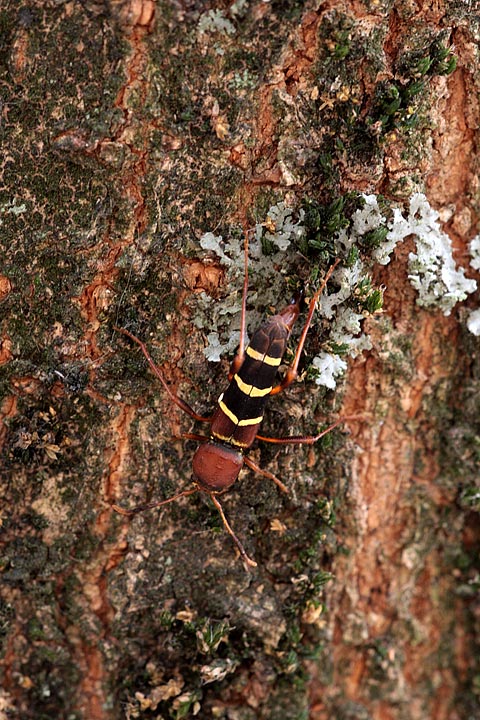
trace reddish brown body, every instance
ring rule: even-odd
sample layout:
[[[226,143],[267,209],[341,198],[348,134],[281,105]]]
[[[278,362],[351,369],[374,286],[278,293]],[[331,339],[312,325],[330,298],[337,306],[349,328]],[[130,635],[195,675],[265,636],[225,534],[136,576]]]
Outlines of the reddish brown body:
[[[246,349],[243,361],[238,370],[233,376],[225,393],[220,396],[217,408],[211,420],[211,433],[209,441],[198,448],[193,458],[193,469],[194,479],[201,488],[212,492],[222,492],[227,489],[235,482],[244,463],[243,453],[252,445],[258,433],[267,399],[272,391],[278,369],[286,349],[288,339],[299,312],[300,299],[296,299],[278,314],[265,321],[255,332],[249,345]]]

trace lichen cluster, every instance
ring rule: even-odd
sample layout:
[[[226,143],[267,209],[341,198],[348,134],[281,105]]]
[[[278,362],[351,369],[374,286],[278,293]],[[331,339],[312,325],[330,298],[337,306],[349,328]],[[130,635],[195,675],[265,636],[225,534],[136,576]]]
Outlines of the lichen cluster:
[[[277,307],[279,300],[285,293],[285,278],[295,267],[295,257],[301,252],[308,254],[312,250],[318,254],[310,256],[311,279],[321,272],[318,262],[318,255],[328,263],[330,255],[342,258],[342,262],[333,274],[330,286],[319,302],[318,317],[328,320],[329,331],[322,339],[323,349],[311,359],[310,374],[317,384],[334,389],[337,379],[347,368],[346,357],[353,357],[372,347],[370,338],[362,329],[363,318],[381,309],[382,289],[372,287],[370,272],[375,264],[385,265],[390,262],[395,247],[407,238],[412,238],[416,249],[408,255],[408,279],[418,293],[417,302],[420,306],[439,310],[448,316],[456,305],[477,289],[476,280],[466,278],[464,268],[456,266],[451,240],[441,226],[438,212],[431,207],[425,195],[416,192],[411,198],[406,212],[399,207],[388,208],[382,199],[373,194],[357,194],[350,216],[346,215],[344,198],[338,199],[324,208],[307,201],[297,211],[282,201],[269,208],[265,222],[256,224],[250,236],[250,286],[249,303]],[[204,294],[201,299],[209,317],[208,322],[215,329],[208,333],[205,354],[209,361],[219,361],[222,355],[233,352],[239,340],[242,277],[244,269],[243,238],[240,232],[234,232],[228,240],[207,231],[199,241],[203,249],[214,253],[227,270],[228,284],[232,289],[222,303],[217,303]],[[472,267],[477,270],[480,263],[480,242],[477,237],[471,243]],[[480,333],[479,310],[471,314],[467,325],[474,334]],[[205,314],[200,310],[194,318],[198,327],[208,326]],[[226,316],[230,316],[232,323],[225,323]]]

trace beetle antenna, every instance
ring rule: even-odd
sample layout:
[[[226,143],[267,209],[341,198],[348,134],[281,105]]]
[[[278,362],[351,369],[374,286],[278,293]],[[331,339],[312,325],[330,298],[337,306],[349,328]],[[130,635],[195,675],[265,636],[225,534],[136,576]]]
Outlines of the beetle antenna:
[[[232,538],[236,545],[243,559],[245,564],[250,567],[256,567],[257,563],[252,559],[247,554],[243,545],[239,539],[234,532],[227,519],[223,510],[222,506],[218,500],[213,493],[208,493],[211,499],[218,511],[220,515],[225,528]]]

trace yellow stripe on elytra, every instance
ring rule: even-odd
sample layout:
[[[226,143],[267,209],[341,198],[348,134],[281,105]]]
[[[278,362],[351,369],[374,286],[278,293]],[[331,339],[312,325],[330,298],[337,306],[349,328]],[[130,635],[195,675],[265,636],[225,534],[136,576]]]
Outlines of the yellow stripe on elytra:
[[[246,350],[246,354],[250,356],[253,359],[258,360],[266,364],[274,367],[278,367],[281,362],[281,358],[277,358],[269,356],[258,351],[248,346]]]
[[[272,388],[272,386],[262,389],[256,387],[256,386],[245,383],[236,373],[233,378],[236,382],[238,387],[242,392],[251,397],[263,397],[269,394]]]
[[[223,401],[223,395],[220,397],[218,402],[220,407],[225,414],[232,422],[241,427],[246,426],[258,424],[263,420],[263,416],[255,418],[250,418],[239,420],[235,414],[231,411]]]

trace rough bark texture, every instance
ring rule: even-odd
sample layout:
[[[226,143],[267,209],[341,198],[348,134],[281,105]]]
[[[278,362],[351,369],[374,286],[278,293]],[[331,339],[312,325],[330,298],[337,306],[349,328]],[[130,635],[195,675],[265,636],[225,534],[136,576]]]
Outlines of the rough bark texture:
[[[297,207],[305,196],[326,204],[347,191],[376,192],[399,204],[418,189],[440,210],[460,263],[467,265],[467,243],[478,231],[479,26],[473,3],[367,2],[154,2],[147,0],[5,2],[1,6],[2,194],[0,209],[0,290],[2,573],[1,577],[2,657],[0,717],[99,720],[126,718],[311,718],[315,720],[471,720],[479,717],[478,604],[479,344],[464,328],[464,308],[448,316],[419,308],[407,277],[408,239],[373,279],[386,287],[383,313],[366,320],[375,346],[351,363],[344,384],[336,397],[305,381],[273,401],[265,424],[277,434],[312,432],[327,411],[364,416],[314,448],[256,448],[252,456],[288,484],[292,495],[283,497],[274,484],[247,472],[225,498],[225,510],[259,567],[246,574],[210,503],[199,495],[132,519],[113,513],[111,503],[127,506],[170,495],[189,484],[193,444],[171,438],[198,429],[170,403],[138,351],[112,328],[125,325],[148,342],[169,383],[199,411],[208,414],[225,380],[228,363],[208,364],[202,352],[207,331],[193,321],[208,310],[202,290],[222,303],[228,291],[224,268],[200,248],[199,237],[210,230],[226,236],[245,219],[262,222],[269,206],[283,199]],[[413,88],[420,59],[453,44],[459,63],[454,73],[431,70],[415,97],[415,124],[405,103],[393,109],[393,89]],[[255,287],[260,305],[265,288]]]

